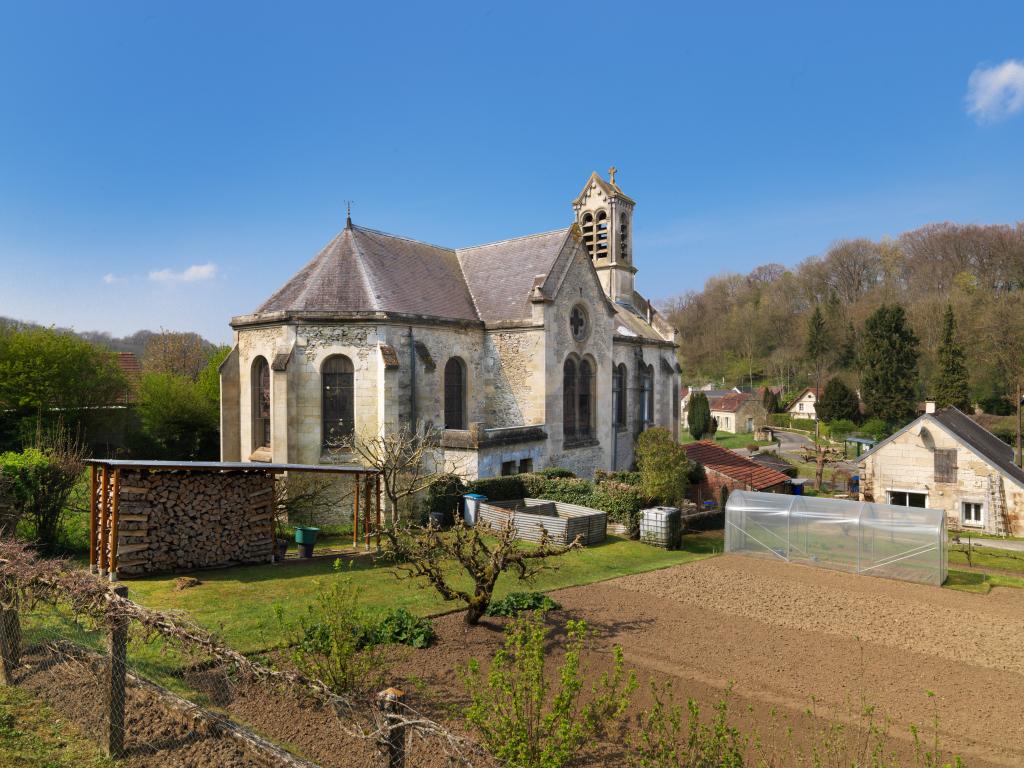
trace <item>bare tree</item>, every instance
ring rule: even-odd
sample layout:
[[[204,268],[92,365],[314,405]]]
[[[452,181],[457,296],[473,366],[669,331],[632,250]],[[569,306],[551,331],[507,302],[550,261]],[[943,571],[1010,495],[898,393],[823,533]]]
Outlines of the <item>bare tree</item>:
[[[582,547],[580,537],[565,545],[554,544],[543,529],[539,544],[526,550],[518,539],[513,516],[511,512],[504,524],[496,529],[480,521],[474,528],[467,528],[461,520],[450,531],[444,532],[432,524],[425,527],[405,526],[389,526],[384,529],[388,554],[396,560],[399,569],[407,578],[422,578],[446,600],[463,602],[467,605],[466,624],[475,625],[484,616],[491,601],[495,586],[502,573],[512,570],[523,580],[528,580],[550,565],[548,559]],[[465,573],[473,582],[472,592],[455,586],[458,573]],[[452,561],[460,567],[453,572]]]
[[[397,526],[404,512],[408,517],[414,499],[424,493],[433,481],[442,474],[462,474],[456,462],[446,460],[440,444],[440,432],[434,431],[419,435],[404,427],[396,431],[381,433],[359,433],[350,438],[329,445],[329,450],[336,454],[351,454],[360,464],[378,471],[386,502],[385,517],[385,528]]]
[[[212,346],[195,333],[172,332],[163,329],[158,333],[153,335],[147,340],[142,362],[145,372],[168,373],[183,376],[194,381],[207,364]]]

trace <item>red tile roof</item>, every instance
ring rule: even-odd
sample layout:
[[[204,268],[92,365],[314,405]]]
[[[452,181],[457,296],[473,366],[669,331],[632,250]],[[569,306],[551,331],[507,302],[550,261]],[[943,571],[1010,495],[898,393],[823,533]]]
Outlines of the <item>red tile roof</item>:
[[[749,486],[755,490],[759,490],[790,482],[790,478],[780,472],[762,465],[710,441],[704,440],[688,444],[683,446],[689,459],[698,462],[707,469],[718,472],[738,482]]]
[[[131,352],[117,352],[117,365],[125,376],[130,378],[139,376],[142,370],[141,365],[135,354]]]
[[[732,393],[716,398],[709,403],[709,409],[713,411],[737,412],[743,404],[750,400],[757,400],[756,396],[745,393]]]

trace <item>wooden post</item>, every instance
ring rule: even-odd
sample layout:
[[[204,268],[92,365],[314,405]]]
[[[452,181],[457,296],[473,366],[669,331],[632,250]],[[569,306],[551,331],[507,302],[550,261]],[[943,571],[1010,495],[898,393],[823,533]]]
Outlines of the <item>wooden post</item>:
[[[380,549],[381,513],[381,477],[379,473],[375,477],[376,490],[375,495],[376,521],[376,545],[379,552]]]
[[[0,609],[0,684],[11,686],[15,684],[14,672],[20,661],[21,632],[16,594],[5,586],[0,597],[4,604]]]
[[[360,483],[361,475],[356,472],[354,482],[353,534],[353,547],[357,549],[358,543],[359,506],[360,494]]]
[[[117,560],[118,538],[119,534],[118,527],[119,499],[120,481],[121,471],[118,467],[114,472],[112,495],[112,506],[109,539],[110,537],[110,548],[109,577],[111,581],[117,581]]]
[[[373,476],[366,476],[364,480],[364,486],[363,490],[364,494],[365,521],[364,526],[364,542],[365,550],[369,551],[370,547],[372,524],[372,509],[371,500]]]
[[[109,646],[109,673],[107,693],[107,710],[109,717],[108,726],[107,755],[114,758],[122,757],[124,750],[124,738],[126,691],[126,656],[129,624],[127,618],[117,617],[110,631]],[[114,594],[121,597],[128,597],[128,587],[119,585],[113,588]]]
[[[97,534],[97,469],[96,465],[91,465],[90,470],[90,497],[89,520],[89,554],[90,572],[96,573],[98,569],[97,548],[96,536]]]
[[[381,743],[385,756],[387,768],[404,768],[406,747],[406,730],[400,714],[401,704],[404,695],[403,691],[392,687],[379,693],[377,699],[383,722],[383,731]]]
[[[101,497],[100,499],[99,512],[100,516],[99,523],[99,549],[98,558],[100,575],[104,577],[107,573],[107,523],[108,503],[109,481],[109,467],[103,465],[102,470]]]

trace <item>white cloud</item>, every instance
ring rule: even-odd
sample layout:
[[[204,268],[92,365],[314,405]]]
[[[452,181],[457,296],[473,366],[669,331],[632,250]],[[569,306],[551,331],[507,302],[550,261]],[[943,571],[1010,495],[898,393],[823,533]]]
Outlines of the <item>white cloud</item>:
[[[109,285],[124,281],[126,278],[116,276],[112,273],[108,273],[102,277],[104,283]]]
[[[1024,63],[1014,59],[1008,59],[1000,64],[989,67],[979,66],[970,74],[966,99],[968,113],[980,122],[991,122],[1003,119],[1024,109]]]
[[[166,269],[151,271],[148,276],[151,281],[170,283],[187,282],[197,282],[212,279],[216,276],[217,268],[213,262],[201,265],[192,265],[182,271],[177,271]]]

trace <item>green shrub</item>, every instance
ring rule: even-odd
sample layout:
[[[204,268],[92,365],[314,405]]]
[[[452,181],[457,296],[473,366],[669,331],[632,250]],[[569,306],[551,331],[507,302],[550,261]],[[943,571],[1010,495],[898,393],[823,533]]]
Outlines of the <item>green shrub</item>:
[[[604,482],[613,482],[626,485],[636,486],[640,486],[641,482],[641,474],[637,471],[616,471],[612,472],[598,469],[595,473],[595,481],[600,484]]]
[[[787,428],[791,427],[791,416],[787,413],[774,413],[769,415],[769,423],[770,425],[782,428]]]
[[[486,611],[486,615],[493,616],[512,617],[526,611],[539,611],[543,612],[559,609],[561,606],[544,593],[534,591],[530,592],[512,592],[500,600],[492,602]]]
[[[484,478],[469,482],[466,487],[468,492],[480,494],[493,501],[525,498],[526,494],[522,479],[524,475],[513,475],[488,478]]]
[[[506,627],[504,644],[495,655],[485,676],[476,660],[471,661],[463,672],[463,680],[471,700],[464,717],[487,749],[501,764],[515,768],[561,768],[574,762],[591,741],[610,737],[612,729],[624,717],[636,685],[636,674],[625,671],[622,649],[617,646],[613,649],[613,666],[592,688],[584,703],[581,658],[588,632],[584,621],[567,622],[567,639],[559,668],[554,675],[544,674],[549,631],[536,614],[514,620]]]
[[[815,419],[793,418],[790,421],[790,428],[797,430],[801,430],[809,432],[814,432],[816,423]]]
[[[536,474],[549,478],[575,478],[576,474],[567,469],[558,467],[549,467],[539,470]]]
[[[429,646],[436,636],[433,626],[429,619],[415,616],[404,608],[393,608],[378,622],[374,630],[374,641],[379,644],[399,644],[421,649]]]
[[[690,464],[684,449],[672,436],[668,430],[656,427],[646,430],[637,438],[635,451],[637,463],[641,478],[641,487],[645,495],[660,503],[676,506],[684,499],[687,487]]]
[[[881,440],[893,433],[889,426],[884,420],[877,418],[871,418],[864,422],[858,431],[858,435],[877,440]]]
[[[467,487],[461,477],[455,474],[443,474],[431,482],[428,488],[425,501],[426,510],[428,514],[442,514],[446,520],[451,518],[458,507],[461,498],[466,492]]]
[[[856,425],[852,420],[846,419],[838,419],[827,424],[828,435],[834,440],[841,440],[848,436],[853,435],[856,430]]]

